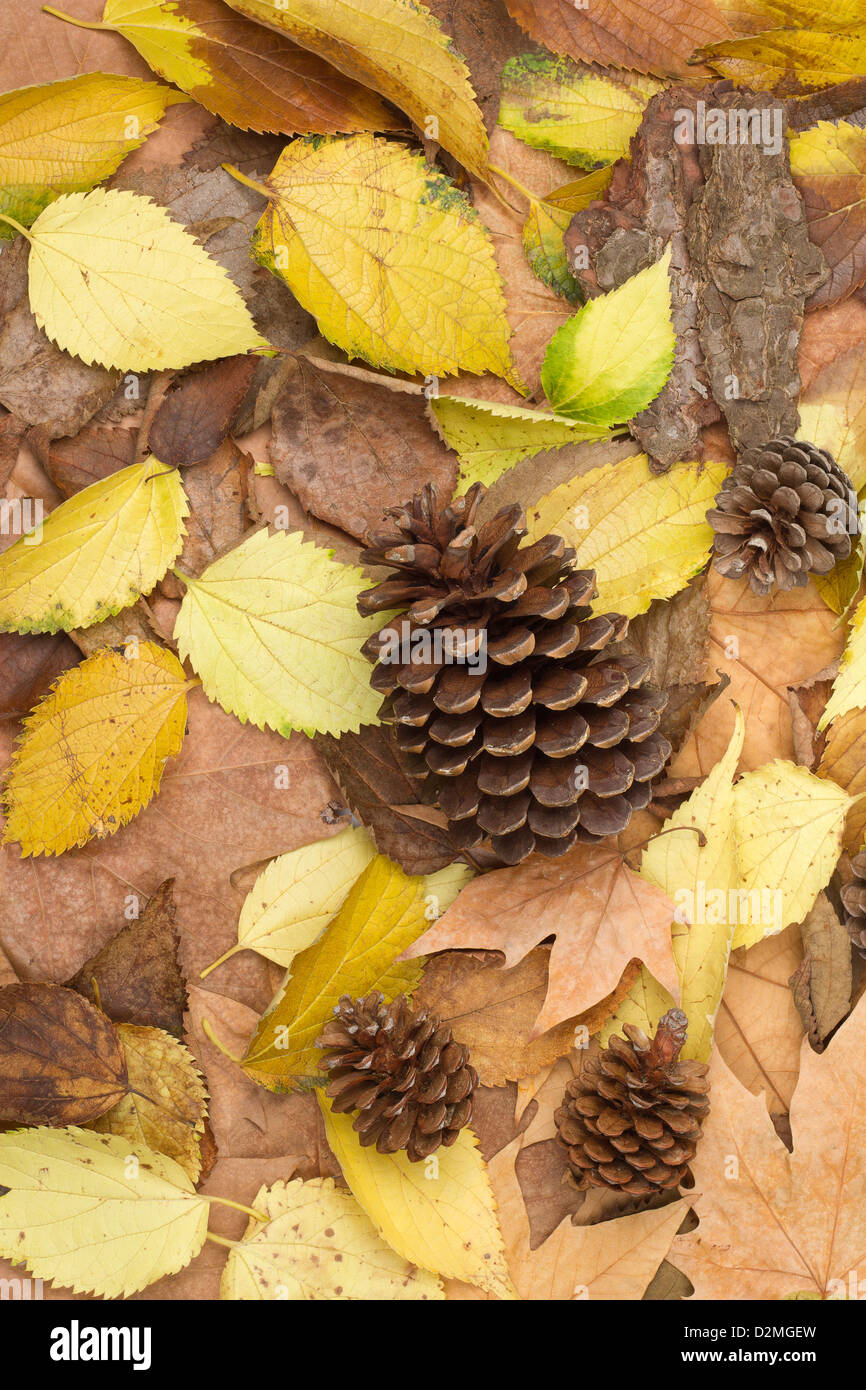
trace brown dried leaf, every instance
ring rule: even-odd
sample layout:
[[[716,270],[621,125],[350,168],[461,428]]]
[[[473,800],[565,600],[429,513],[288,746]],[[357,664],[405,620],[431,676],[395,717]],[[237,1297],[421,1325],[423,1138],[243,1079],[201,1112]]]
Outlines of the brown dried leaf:
[[[431,959],[413,999],[451,1025],[456,1040],[470,1047],[472,1061],[484,1085],[496,1087],[534,1072],[570,1050],[574,1037],[574,1021],[565,1021],[540,1036],[532,1037],[532,1026],[543,1005],[547,984],[549,950],[542,948],[532,951],[510,970],[463,952],[446,952]]]
[[[504,952],[506,967],[513,967],[548,935],[556,938],[551,952],[547,996],[533,1028],[533,1037],[583,1012],[614,991],[633,957],[644,961],[654,976],[678,998],[679,985],[671,951],[672,902],[666,895],[631,871],[616,848],[579,845],[555,861],[536,854],[516,868],[498,869],[473,879],[439,920],[405,953],[406,959],[448,949],[475,948]]]
[[[117,1031],[107,1017],[73,990],[52,984],[14,983],[0,989],[0,1123],[64,1126],[86,1123],[113,1107],[127,1092],[127,1065]]]
[[[357,734],[347,733],[336,739],[329,735],[317,735],[313,741],[332,775],[342,790],[350,808],[368,831],[378,850],[398,863],[408,875],[430,874],[454,861],[458,854],[439,818],[427,819],[430,809],[418,801],[415,783],[404,772],[387,728],[366,726]]]
[[[242,539],[249,525],[247,507],[248,481],[253,461],[230,439],[225,439],[213,455],[205,462],[196,465],[185,473],[183,487],[190,504],[190,514],[186,522],[186,535],[177,566],[183,573],[196,577],[215,559],[233,549]],[[173,598],[181,598],[185,589],[170,572],[160,584],[161,592]]]
[[[13,90],[22,86],[40,84],[89,72],[100,72],[124,75],[153,80],[153,74],[131,45],[114,32],[81,29],[44,13],[41,0],[4,0],[3,18],[7,36],[14,36],[14,42],[6,42],[0,50],[0,91]],[[75,0],[74,13],[76,18],[89,22],[101,22],[105,0]]]
[[[792,734],[795,760],[812,771],[817,770],[827,741],[826,733],[818,733],[818,724],[828,701],[838,670],[838,662],[834,663],[798,685],[789,687],[788,691],[792,722]],[[850,815],[855,814],[857,808],[852,806]]]
[[[68,498],[84,488],[136,462],[136,431],[120,427],[90,424],[84,427],[76,436],[52,440],[41,453],[41,459],[51,480],[63,495]]]
[[[803,945],[809,965],[808,977],[809,1018],[814,1021],[813,1043],[819,1051],[824,1041],[849,1011],[851,1005],[852,977],[851,943],[849,935],[826,893],[822,890],[800,927]],[[813,1032],[801,1009],[801,1018],[807,1031]]]
[[[385,509],[409,500],[428,482],[434,483],[443,495],[451,496],[457,479],[457,460],[430,427],[425,415],[423,395],[397,381],[362,380],[327,368],[327,363],[298,356],[286,364],[283,389],[273,405],[270,456],[277,478],[294,492],[306,510],[362,539],[368,528],[382,527]]]
[[[524,52],[529,46],[525,35],[508,13],[502,0],[486,0],[482,5],[476,0],[427,0],[427,7],[439,20],[469,68],[471,81],[489,133],[495,128],[499,109],[501,71],[508,58]]]
[[[38,702],[61,673],[80,661],[80,652],[65,634],[33,634],[1,633],[0,638],[0,716],[23,716]]]
[[[173,895],[174,879],[167,879],[154,893],[140,915],[121,930],[67,982],[67,986],[94,1002],[116,1023],[157,1027],[179,1037],[183,1030],[183,1017],[187,1004],[186,986],[178,961],[179,936],[176,923],[177,910]]]
[[[695,49],[705,44],[732,37],[732,30],[711,0],[694,0],[693,4],[675,0],[661,8],[652,0],[595,0],[588,8],[578,7],[578,0],[505,0],[510,13],[533,38],[555,52],[605,67],[610,66],[634,69],[640,72],[674,76],[690,73],[689,61]]]
[[[829,727],[818,771],[819,775],[830,778],[852,796],[861,796],[866,790],[866,710],[854,709],[837,718]],[[845,848],[853,854],[860,849],[866,837],[866,800],[861,800],[848,811],[843,842]]]
[[[186,374],[162,402],[150,427],[148,442],[150,451],[162,462],[175,466],[186,466],[210,459],[230,432],[256,371],[256,359],[248,356],[237,356],[216,362],[199,371]]]
[[[740,948],[731,954],[725,990],[715,1025],[715,1042],[723,1058],[743,1085],[755,1093],[764,1092],[767,1106],[772,1114],[787,1112],[797,1079],[803,1028],[789,988],[789,979],[802,960],[802,948],[798,926],[791,926],[778,935],[765,938],[752,948]]]

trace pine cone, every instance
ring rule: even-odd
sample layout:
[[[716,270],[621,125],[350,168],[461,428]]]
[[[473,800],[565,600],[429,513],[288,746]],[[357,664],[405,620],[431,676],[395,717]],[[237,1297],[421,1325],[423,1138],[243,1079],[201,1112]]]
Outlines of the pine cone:
[[[485,842],[502,862],[516,865],[534,850],[553,857],[566,852],[578,840],[593,842],[620,832],[651,797],[651,779],[663,770],[671,745],[657,730],[667,697],[650,687],[639,690],[651,663],[634,656],[603,656],[604,647],[623,638],[629,621],[618,614],[593,615],[588,604],[596,591],[594,573],[573,568],[574,553],[559,536],[549,535],[521,549],[526,524],[519,504],[504,508],[491,520],[477,527],[474,520],[485,489],[477,483],[448,506],[440,507],[435,488],[429,485],[410,504],[389,512],[397,521],[397,533],[371,534],[362,560],[401,572],[360,595],[358,607],[366,615],[397,607],[405,611],[365,644],[365,654],[379,659],[372,676],[373,687],[385,696],[380,718],[396,726],[395,737],[411,775],[423,779],[425,797],[441,806],[455,842],[467,851]]]
[[[363,1146],[375,1145],[379,1153],[393,1153],[405,1148],[410,1162],[422,1161],[442,1145],[450,1146],[471,1117],[478,1074],[468,1062],[469,1049],[453,1040],[451,1028],[425,1009],[413,1009],[402,994],[386,1005],[382,994],[374,991],[359,1001],[344,995],[335,1009],[336,1019],[326,1026],[316,1045],[331,1050],[322,1065],[331,1074],[326,1089],[336,1113],[358,1112],[353,1126]]]
[[[735,580],[747,574],[754,593],[767,595],[775,583],[782,589],[806,586],[809,573],[826,574],[851,552],[852,536],[859,534],[858,501],[851,481],[825,449],[785,436],[744,452],[716,499],[717,506],[706,513],[714,531],[714,565],[720,573]]]
[[[850,865],[854,875],[854,880],[841,889],[841,899],[846,912],[845,923],[851,940],[862,957],[866,958],[866,850],[862,850],[850,859]]]
[[[629,1041],[614,1034],[608,1047],[586,1063],[583,1073],[567,1085],[563,1105],[554,1114],[560,1139],[567,1147],[571,1171],[579,1187],[615,1188],[634,1195],[647,1195],[683,1184],[686,1188],[695,1185],[688,1165],[694,1155],[702,1123],[708,1111],[708,1068],[703,1062],[677,1060],[687,1034],[687,1020],[683,1012],[674,1008],[660,1020],[652,1043],[637,1026],[623,1025]]]

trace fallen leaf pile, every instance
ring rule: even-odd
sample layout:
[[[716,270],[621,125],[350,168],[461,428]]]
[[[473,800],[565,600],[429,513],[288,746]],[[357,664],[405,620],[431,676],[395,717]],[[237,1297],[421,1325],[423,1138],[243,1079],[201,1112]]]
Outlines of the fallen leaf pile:
[[[866,843],[866,588],[858,528],[834,569],[821,564],[833,497],[799,475],[735,474],[750,527],[775,525],[776,586],[768,596],[714,568],[720,533],[713,502],[745,451],[790,436],[829,452],[866,501],[866,5],[852,0],[831,16],[812,0],[582,5],[572,0],[68,0],[69,9],[8,0],[0,95],[0,1275],[44,1280],[46,1299],[278,1300],[854,1299],[866,1244],[866,1019],[861,851]],[[670,1077],[652,1039],[682,1026],[684,1076],[710,1076],[709,1105],[687,1181],[635,1196],[613,1170],[635,1151],[616,1099],[635,1056]],[[411,603],[411,637],[439,635],[440,582],[486,607],[498,676],[470,697],[436,657],[400,657],[400,692],[388,693],[370,656]],[[379,1076],[387,1046],[354,1029],[345,1057],[324,1033],[347,1003],[406,1001],[420,1045]],[[591,833],[568,782],[584,739],[593,802],[626,807],[621,834]],[[598,1128],[587,1187],[560,1135],[566,1086]],[[686,1125],[669,1095],[638,1133],[662,1147]],[[637,775],[641,744],[658,727],[667,765],[653,781]],[[573,623],[558,565],[594,571]],[[440,544],[435,503],[478,515]],[[818,560],[787,588],[785,537]],[[415,497],[420,530],[404,547],[387,539]],[[492,628],[509,604],[524,622],[509,649]],[[555,660],[582,648],[587,665],[530,668],[526,651]],[[441,764],[411,762],[428,719]],[[528,769],[541,753],[555,768],[538,797]],[[538,853],[506,852],[524,823]],[[520,787],[492,785],[528,756]],[[502,538],[516,517],[528,562]]]

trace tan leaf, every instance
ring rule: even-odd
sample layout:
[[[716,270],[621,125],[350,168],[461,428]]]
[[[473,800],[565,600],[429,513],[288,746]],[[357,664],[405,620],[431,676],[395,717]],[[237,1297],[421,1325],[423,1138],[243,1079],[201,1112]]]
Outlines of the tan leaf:
[[[866,709],[852,709],[834,720],[827,731],[826,742],[818,769],[819,775],[831,778],[852,797],[862,795],[866,790]],[[846,849],[854,853],[861,847],[866,836],[866,798],[852,806],[848,813],[843,842]]]
[[[518,867],[495,870],[470,882],[447,912],[406,953],[407,958],[443,950],[473,947],[504,952],[506,967],[513,966],[549,935],[556,936],[550,959],[547,997],[535,1023],[534,1036],[580,1014],[614,991],[631,959],[641,958],[657,978],[678,996],[678,982],[671,949],[672,902],[662,891],[633,874],[615,848],[578,845],[558,860],[534,856]]]
[[[799,1082],[791,1104],[792,1154],[777,1136],[762,1100],[749,1094],[715,1053],[711,1069],[711,1107],[694,1163],[696,1198],[691,1199],[700,1220],[697,1229],[676,1239],[670,1260],[692,1280],[697,1298],[777,1300],[804,1293],[819,1298],[848,1296],[848,1274],[862,1268],[866,1249],[866,1004],[863,1000],[822,1054],[816,1054],[804,1041]]]
[[[752,948],[732,951],[726,986],[716,1021],[715,1040],[722,1057],[742,1084],[755,1094],[765,1093],[767,1106],[772,1114],[786,1113],[796,1084],[803,1030],[788,983],[803,958],[798,926],[791,926],[778,935],[765,938]]]

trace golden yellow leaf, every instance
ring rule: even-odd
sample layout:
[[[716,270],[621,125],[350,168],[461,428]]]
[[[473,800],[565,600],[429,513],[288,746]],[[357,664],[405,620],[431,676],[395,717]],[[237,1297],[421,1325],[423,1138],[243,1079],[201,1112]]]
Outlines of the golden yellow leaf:
[[[400,120],[374,93],[336,71],[332,65],[282,36],[227,9],[221,0],[106,0],[102,24],[127,38],[155,72],[194,98],[198,103],[238,128],[289,134],[400,128]]]
[[[23,537],[0,555],[0,630],[51,633],[92,626],[131,604],[154,588],[181,550],[189,507],[178,472],[150,458],[96,482],[59,505],[35,531]]]
[[[192,235],[147,198],[127,191],[98,190],[61,196],[42,212],[26,235],[30,241],[29,302],[38,324],[57,345],[87,362],[128,371],[163,370],[270,346],[257,331],[239,291],[219,264],[211,259]]]
[[[4,794],[8,813],[3,834],[4,843],[19,841],[24,855],[58,854],[95,838],[106,838],[128,823],[158,792],[165,762],[179,752],[185,732],[188,681],[175,655],[152,643],[139,643],[124,654],[105,648],[64,674],[27,720],[5,781]]]
[[[270,202],[253,234],[254,257],[285,280],[300,304],[316,317],[321,332],[351,357],[361,356],[377,367],[444,376],[462,371],[496,373],[521,390],[511,358],[504,295],[490,236],[469,202],[445,175],[427,165],[422,157],[402,144],[365,134],[294,141],[285,149],[265,183],[252,185]]]
[[[33,1275],[82,1293],[95,1293],[107,1298],[127,1296],[184,1267],[201,1250],[206,1236],[209,1200],[197,1194],[187,1174],[173,1159],[123,1138],[71,1127],[63,1130],[40,1128],[0,1133],[0,1186],[11,1189],[0,1197],[0,1255],[26,1265]]]
[[[428,407],[432,423],[445,443],[457,452],[460,462],[460,482],[463,489],[478,481],[488,486],[521,459],[533,457],[542,451],[585,440],[605,438],[610,431],[605,427],[587,425],[552,413],[485,400],[443,395],[431,397]]]
[[[361,652],[363,641],[381,626],[381,615],[362,619],[356,610],[357,595],[369,582],[360,568],[341,564],[329,552],[303,540],[300,532],[259,530],[207,568],[197,579],[182,575],[187,588],[173,633],[182,659],[190,659],[209,697],[241,720],[288,735],[294,729],[338,733],[377,723],[381,698],[370,687],[370,665]]]
[[[799,404],[800,420],[799,436],[829,450],[850,479],[858,493],[866,487],[866,342],[862,341],[825,364],[802,393]]]
[[[866,71],[866,26],[862,21],[846,29],[828,28],[821,31],[814,19],[812,28],[773,28],[759,34],[712,44],[698,50],[698,55],[718,72],[739,84],[757,90],[773,90],[785,95],[796,95],[810,88],[823,88],[855,78]]]
[[[712,543],[712,530],[704,517],[728,470],[725,464],[676,463],[665,475],[654,475],[644,454],[611,465],[606,465],[568,480],[532,507],[528,517],[530,541],[553,531],[577,548],[581,567],[595,569],[598,593],[593,605],[598,612],[615,611],[631,617],[647,610],[653,600],[675,595],[706,563]]]
[[[454,155],[468,171],[483,179],[486,174],[487,140],[481,114],[468,78],[468,70],[434,16],[419,0],[229,0],[232,8],[254,20],[288,33],[297,43],[327,59],[335,68],[378,92],[406,112],[420,129]]]
[[[126,155],[139,146],[158,126],[166,108],[187,98],[165,86],[130,77],[100,73],[89,73],[40,86],[30,86],[0,95],[0,211],[28,227],[43,209],[61,194],[86,191],[113,173]],[[14,236],[14,228],[0,223],[0,239]]]
[[[641,965],[640,974],[631,987],[628,994],[598,1034],[599,1044],[606,1046],[613,1034],[622,1034],[624,1024],[636,1025],[649,1034],[653,1034],[661,1017],[676,1004],[673,997],[655,978],[645,966]]]
[[[301,1079],[321,1075],[321,1052],[314,1044],[343,993],[358,998],[378,989],[387,997],[412,992],[421,971],[418,965],[395,964],[396,959],[428,926],[425,914],[426,879],[409,877],[385,856],[377,855],[356,881],[322,939],[294,959],[290,977],[252,1037],[243,1064],[250,1076],[272,1089],[286,1089]]]
[[[616,79],[569,60],[527,53],[508,60],[502,72],[499,123],[533,147],[544,149],[572,164],[591,169],[628,155],[631,137],[635,134],[648,99],[662,87],[659,82],[631,73],[626,81]]]
[[[269,1217],[266,1223],[251,1220],[243,1240],[233,1242],[222,1277],[220,1298],[236,1300],[441,1300],[444,1296],[437,1277],[414,1267],[383,1241],[353,1195],[336,1187],[332,1178],[315,1178],[305,1181],[279,1182],[258,1192],[253,1207]]]
[[[130,1093],[109,1111],[91,1123],[90,1128],[100,1133],[117,1135],[137,1145],[145,1146],[175,1160],[195,1184],[201,1171],[200,1137],[204,1132],[207,1103],[206,1087],[192,1056],[184,1045],[161,1029],[121,1023],[116,1026],[126,1055]]]
[[[443,1277],[458,1279],[506,1300],[515,1297],[503,1251],[502,1237],[496,1217],[496,1205],[476,1137],[469,1128],[462,1128],[454,1145],[439,1150],[423,1162],[411,1163],[404,1151],[391,1155],[380,1155],[374,1148],[362,1147],[352,1126],[352,1115],[334,1114],[322,1092],[317,1092],[323,1114],[327,1138],[355,1197],[384,1240],[406,1260]]]
[[[866,707],[866,614],[866,598],[858,605],[851,618],[849,635],[842,657],[839,673],[835,681],[831,695],[819,722],[818,729],[823,730],[834,720],[854,710]]]
[[[734,937],[734,947],[753,945],[765,935],[776,934],[789,924],[802,921],[821,889],[827,885],[840,853],[845,819],[853,800],[841,788],[793,763],[778,760],[743,776],[734,789],[734,823],[742,889],[751,896],[750,920],[740,922]],[[760,901],[756,922],[755,905]]]
[[[707,778],[662,827],[667,833],[651,841],[643,855],[640,874],[667,894],[678,907],[672,930],[674,955],[680,980],[680,1005],[690,1024],[682,1056],[708,1062],[712,1044],[714,1023],[724,987],[736,916],[730,914],[730,893],[739,889],[740,879],[734,828],[734,779],[744,739],[744,719],[738,709],[735,730],[726,753]],[[710,892],[723,898],[722,910],[708,911],[706,904]],[[699,836],[687,827],[697,827],[706,841],[702,846]]]

